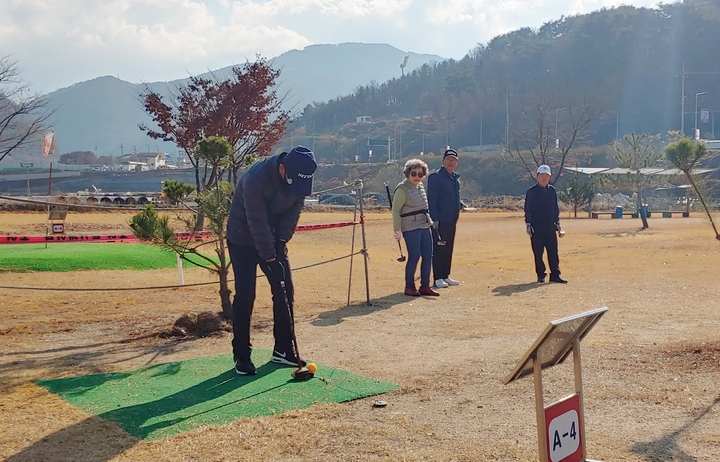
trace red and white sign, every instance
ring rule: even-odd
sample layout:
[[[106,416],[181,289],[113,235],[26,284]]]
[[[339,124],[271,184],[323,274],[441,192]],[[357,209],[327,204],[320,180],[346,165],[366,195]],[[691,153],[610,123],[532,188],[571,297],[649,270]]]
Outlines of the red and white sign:
[[[44,135],[42,149],[42,156],[45,157],[54,154],[55,146],[54,138],[54,134],[55,133],[51,132]]]
[[[52,226],[52,230],[54,234],[60,234],[64,233],[64,224],[53,224]]]
[[[580,426],[580,399],[578,394],[573,394],[545,408],[546,429],[549,461],[554,462],[583,462],[583,437]]]

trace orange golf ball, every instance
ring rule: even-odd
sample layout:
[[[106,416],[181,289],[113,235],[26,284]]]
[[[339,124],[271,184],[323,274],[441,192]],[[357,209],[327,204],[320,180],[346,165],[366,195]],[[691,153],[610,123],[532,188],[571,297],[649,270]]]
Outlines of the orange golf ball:
[[[317,370],[317,365],[313,363],[308,363],[306,366],[307,369],[314,374]]]

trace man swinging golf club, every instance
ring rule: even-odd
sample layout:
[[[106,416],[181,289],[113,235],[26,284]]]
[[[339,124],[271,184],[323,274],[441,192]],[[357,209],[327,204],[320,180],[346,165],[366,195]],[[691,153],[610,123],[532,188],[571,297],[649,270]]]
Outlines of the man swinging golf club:
[[[286,245],[293,235],[306,197],[312,193],[313,178],[317,165],[313,152],[303,146],[297,146],[288,153],[283,153],[263,160],[252,166],[239,182],[232,201],[227,228],[228,247],[235,279],[235,294],[233,304],[233,338],[232,342],[236,373],[242,375],[253,375],[257,371],[251,360],[250,325],[256,290],[256,272],[259,265],[268,280],[272,291],[275,344],[271,358],[272,362],[295,367],[302,371],[306,363],[299,356],[294,334],[293,312],[294,292]]]

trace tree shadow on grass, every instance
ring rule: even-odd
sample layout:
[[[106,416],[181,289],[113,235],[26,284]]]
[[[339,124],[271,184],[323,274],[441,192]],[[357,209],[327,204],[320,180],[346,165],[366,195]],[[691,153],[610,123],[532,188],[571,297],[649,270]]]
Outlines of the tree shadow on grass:
[[[90,344],[31,350],[3,352],[0,362],[0,390],[6,392],[27,381],[43,378],[73,375],[102,374],[124,363],[134,364],[140,358],[145,365],[153,364],[156,360],[185,350],[189,347],[188,340],[169,339],[157,343],[147,344],[142,341],[158,336],[152,334],[140,337],[117,341],[101,342]]]
[[[522,284],[514,284],[502,286],[495,287],[492,291],[497,296],[510,296],[514,294],[524,292],[538,288],[545,284],[539,283],[524,283]]]
[[[42,460],[62,461],[106,462],[128,450],[154,432],[176,425],[210,412],[248,400],[268,390],[248,395],[214,407],[183,416],[170,416],[175,413],[223,396],[282,367],[271,362],[257,368],[257,376],[239,376],[231,369],[198,384],[156,400],[119,408],[94,416],[49,435],[31,446],[8,458],[5,462],[34,462]],[[270,389],[278,388],[288,384],[289,380]],[[62,384],[66,393],[68,384]],[[152,420],[152,424],[146,424]]]
[[[115,424],[95,416],[93,416],[83,421],[60,430],[44,438],[5,460],[5,462],[32,462],[43,461],[66,462],[103,462],[111,460],[137,444],[138,440],[132,437]]]
[[[322,327],[333,326],[341,323],[347,318],[359,316],[365,316],[378,311],[386,310],[396,305],[410,301],[412,298],[404,295],[403,293],[398,293],[371,300],[371,305],[350,305],[331,311],[327,311],[319,314],[317,318],[310,322],[312,325]]]
[[[662,437],[656,440],[645,443],[637,443],[632,448],[633,452],[642,456],[651,461],[667,461],[694,462],[698,459],[688,454],[681,449],[678,444],[678,440],[681,435],[689,430],[709,413],[713,407],[720,403],[720,395],[709,406],[677,430]]]

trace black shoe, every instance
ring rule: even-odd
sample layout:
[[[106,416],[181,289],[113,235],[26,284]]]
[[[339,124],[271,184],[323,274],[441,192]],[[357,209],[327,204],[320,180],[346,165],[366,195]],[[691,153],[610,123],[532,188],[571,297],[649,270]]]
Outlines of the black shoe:
[[[240,359],[235,362],[235,372],[240,375],[256,375],[256,369],[254,365],[250,359]]]
[[[537,279],[537,283],[544,283],[545,281],[545,276],[541,276],[540,278],[540,275]]]
[[[293,352],[280,352],[274,349],[271,358],[271,362],[296,367],[298,367],[298,361],[296,357]],[[301,367],[305,367],[307,363],[303,360],[301,360]]]
[[[550,280],[551,283],[556,283],[567,284],[567,281],[562,279],[558,276],[556,277],[551,277]]]

